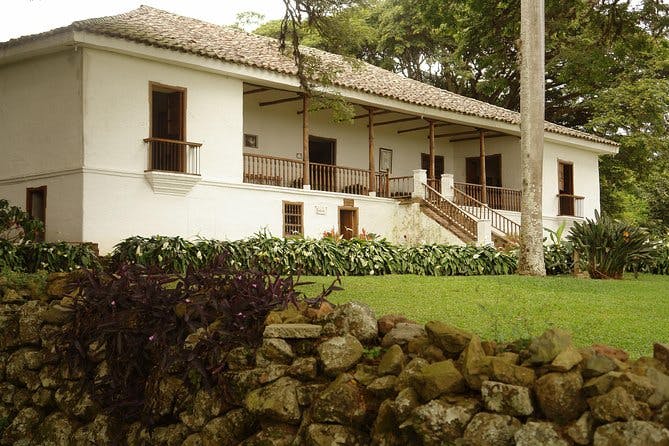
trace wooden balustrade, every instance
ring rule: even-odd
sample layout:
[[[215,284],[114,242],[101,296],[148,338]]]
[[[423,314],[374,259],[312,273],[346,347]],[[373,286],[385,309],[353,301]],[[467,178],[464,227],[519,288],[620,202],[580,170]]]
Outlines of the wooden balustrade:
[[[557,195],[559,202],[559,210],[558,215],[563,216],[568,216],[583,217],[584,213],[584,197],[570,194],[559,194]]]
[[[518,237],[520,234],[520,225],[496,211],[485,205],[473,197],[466,194],[455,187],[453,202],[458,205],[464,207],[466,211],[473,215],[480,220],[484,219],[491,221],[491,226],[507,236]]]
[[[388,191],[386,196],[390,198],[409,198],[412,196],[414,181],[414,176],[402,176],[400,177],[392,177],[388,179]]]
[[[281,158],[264,155],[244,154],[243,159],[244,167],[244,171],[243,181],[247,183],[285,187],[302,188],[303,168],[303,162],[287,158]]]
[[[442,193],[441,188],[441,179],[434,178],[432,179],[428,178],[427,180],[427,184],[432,188],[437,191],[437,192]]]
[[[339,166],[315,163],[310,163],[311,190],[315,190],[363,195],[368,195],[370,174],[369,170]]]
[[[519,190],[498,187],[486,186],[487,204],[492,209],[520,212],[521,204],[522,192]],[[482,194],[482,186],[478,184],[455,182],[454,188],[475,199],[481,202]]]
[[[390,179],[388,173],[384,171],[375,173],[376,181],[376,196],[380,197],[384,197],[389,198],[390,183]]]
[[[200,153],[201,143],[197,143],[173,140],[161,138],[147,138],[142,140],[149,145],[148,157],[148,170],[152,170],[182,173],[196,175],[200,175]]]
[[[443,197],[438,191],[426,184],[423,184],[425,191],[425,202],[435,211],[447,219],[473,240],[476,241],[478,232],[478,222],[474,217],[456,205]]]

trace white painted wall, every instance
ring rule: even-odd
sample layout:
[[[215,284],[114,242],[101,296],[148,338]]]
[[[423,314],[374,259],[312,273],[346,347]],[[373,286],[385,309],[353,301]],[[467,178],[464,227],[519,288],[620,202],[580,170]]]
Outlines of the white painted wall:
[[[263,96],[251,94],[244,97],[244,133],[258,135],[258,149],[244,148],[245,153],[276,156],[298,160],[297,154],[302,154],[302,116],[297,114],[301,107],[301,101],[297,101],[263,107],[258,106],[259,102],[269,100],[267,96]],[[365,169],[369,167],[368,146],[368,131],[366,118],[356,120],[352,123],[333,123],[330,111],[319,111],[310,113],[309,131],[310,135],[325,138],[336,139],[336,165]],[[413,169],[420,168],[421,152],[427,153],[429,149],[426,130],[400,134],[396,130],[426,125],[426,121],[416,120],[403,123],[375,127],[375,167],[378,171],[379,148],[393,149],[393,169],[390,176],[410,176]],[[448,171],[450,154],[448,143],[443,139],[436,139],[435,154],[445,156],[446,168]],[[399,118],[398,115],[380,115],[375,117],[376,123]],[[285,92],[275,98],[285,98],[290,96]]]
[[[117,175],[106,173],[87,173],[85,179],[85,216],[84,239],[99,242],[101,252],[107,252],[123,238],[134,235],[148,236],[158,234],[235,240],[265,229],[275,236],[282,236],[282,204],[284,200],[304,203],[304,234],[309,237],[321,237],[323,232],[333,228],[338,229],[338,206],[343,206],[343,198],[353,198],[355,206],[359,208],[359,230],[381,234],[390,234],[397,203],[392,200],[310,191],[283,189],[275,187],[205,181],[194,187],[190,194],[184,197],[156,194],[150,188],[142,175]],[[317,213],[316,206],[326,211],[324,215]]]
[[[47,186],[46,241],[80,241],[82,236],[82,179],[81,170],[83,155],[82,130],[81,51],[69,50],[0,66],[0,157],[0,198],[7,198],[12,205],[26,208],[26,188]]]
[[[543,199],[544,216],[556,216],[558,212],[558,160],[572,162],[574,171],[574,195],[584,196],[584,217],[594,218],[594,211],[600,209],[600,187],[599,182],[598,159],[596,154],[586,151],[547,142],[544,149],[543,178],[544,178]]]
[[[81,77],[81,51],[71,50],[26,60],[8,65],[0,65],[0,151],[2,158],[0,165],[0,180],[61,171],[81,167],[83,148],[82,142]]]
[[[79,173],[65,173],[61,174],[47,175],[42,177],[23,180],[9,181],[0,181],[0,197],[8,200],[11,204],[19,206],[24,210],[26,206],[26,189],[38,187],[47,186],[46,226],[45,239],[50,242],[61,241],[75,242],[82,241],[82,187],[83,175]]]
[[[232,182],[240,182],[242,178],[242,80],[176,66],[86,48],[84,53],[84,138],[86,149],[84,165],[89,168],[138,173],[148,168],[148,147],[142,140],[150,136],[149,81],[187,89],[186,140],[201,143],[201,173],[203,177]]]

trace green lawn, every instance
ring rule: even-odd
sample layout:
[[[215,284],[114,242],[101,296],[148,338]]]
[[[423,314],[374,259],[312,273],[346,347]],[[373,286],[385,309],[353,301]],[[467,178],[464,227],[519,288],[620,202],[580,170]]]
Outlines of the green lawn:
[[[669,342],[669,276],[642,275],[637,279],[631,277],[618,281],[600,281],[567,277],[550,277],[542,278],[511,276],[431,277],[404,275],[342,277],[343,291],[335,292],[330,299],[334,304],[353,300],[369,304],[379,316],[390,313],[399,313],[422,323],[432,320],[441,320],[474,332],[486,339],[511,340],[539,335],[547,327],[559,327],[571,331],[577,346],[586,346],[596,343],[604,343],[625,349],[634,357],[652,354],[652,342]],[[307,277],[319,284],[329,284],[333,278]]]

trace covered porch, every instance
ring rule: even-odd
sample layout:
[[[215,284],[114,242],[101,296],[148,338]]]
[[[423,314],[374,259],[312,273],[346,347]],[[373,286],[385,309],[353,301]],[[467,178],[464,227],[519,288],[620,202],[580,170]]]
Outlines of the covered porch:
[[[348,123],[332,122],[329,109],[311,107],[312,99],[305,93],[244,83],[243,183],[399,199],[410,197],[414,189],[413,170],[424,169],[427,174],[427,184],[437,191],[441,191],[443,175],[450,175],[454,192],[454,203],[460,205],[476,202],[496,210],[519,212],[521,202],[519,137],[458,122],[451,122],[363,104],[353,104],[356,113]],[[557,197],[561,215],[579,215],[579,197],[569,194]]]

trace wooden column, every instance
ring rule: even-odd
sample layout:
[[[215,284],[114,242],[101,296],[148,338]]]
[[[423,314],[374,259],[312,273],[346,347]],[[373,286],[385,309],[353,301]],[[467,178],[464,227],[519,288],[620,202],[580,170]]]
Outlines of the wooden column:
[[[429,127],[429,164],[428,179],[435,179],[435,128],[434,121],[428,119]]]
[[[303,140],[303,151],[302,155],[303,161],[303,188],[310,189],[310,179],[309,156],[309,115],[308,111],[309,105],[309,96],[305,93],[302,98],[303,106],[302,120]]]
[[[375,169],[374,148],[374,108],[370,107],[368,110],[368,131],[369,153],[369,191],[370,195],[374,195],[376,192],[376,173]]]
[[[481,193],[481,197],[480,201],[485,204],[487,204],[487,194],[486,171],[486,166],[485,159],[486,161],[485,139],[485,135],[483,130],[479,128],[479,137],[480,159],[480,175]]]

